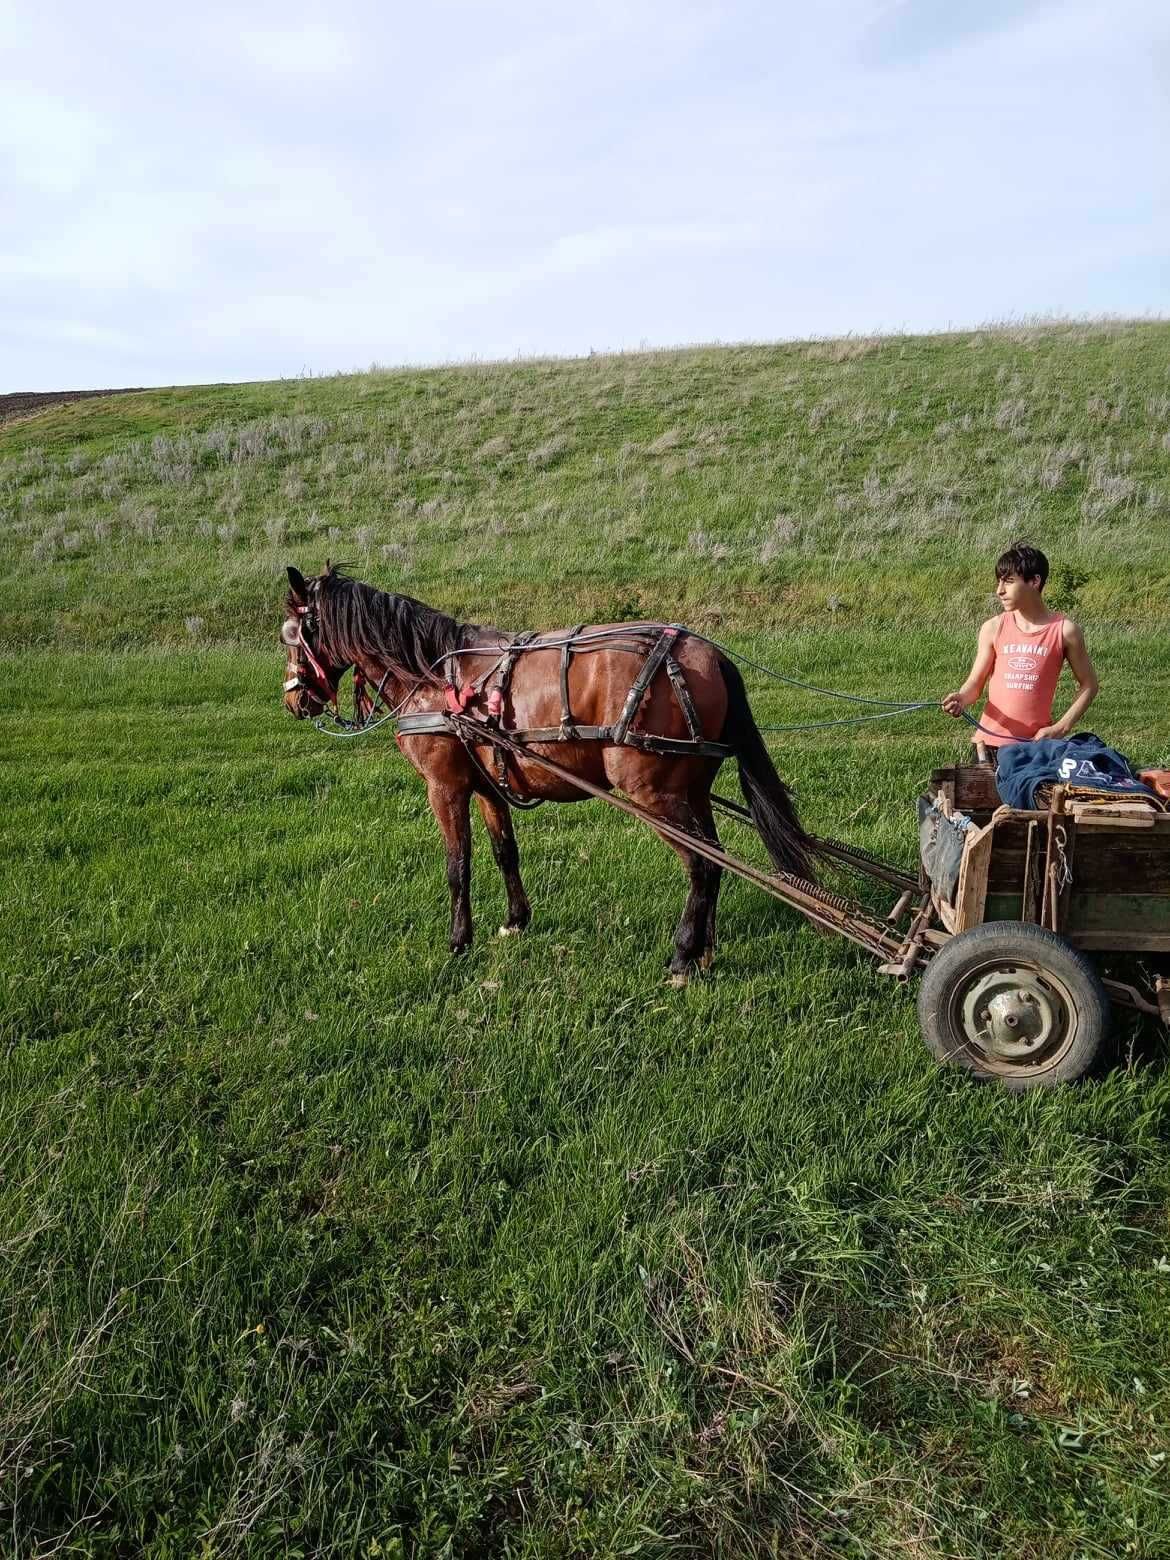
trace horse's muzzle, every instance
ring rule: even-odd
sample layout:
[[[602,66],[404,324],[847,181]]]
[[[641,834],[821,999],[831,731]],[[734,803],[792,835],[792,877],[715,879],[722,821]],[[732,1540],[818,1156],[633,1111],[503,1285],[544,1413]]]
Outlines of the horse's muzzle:
[[[286,683],[283,700],[286,710],[296,719],[314,718],[323,712],[325,705],[321,699],[297,680],[290,685]]]

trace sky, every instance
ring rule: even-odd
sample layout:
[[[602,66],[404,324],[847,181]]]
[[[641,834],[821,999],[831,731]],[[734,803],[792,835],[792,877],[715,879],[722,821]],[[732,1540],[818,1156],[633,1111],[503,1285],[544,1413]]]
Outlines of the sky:
[[[429,4],[202,4],[197,7],[0,0],[0,392],[278,378],[388,365],[969,326],[1032,315],[1170,314],[1170,7],[1162,0],[698,0],[429,0]]]

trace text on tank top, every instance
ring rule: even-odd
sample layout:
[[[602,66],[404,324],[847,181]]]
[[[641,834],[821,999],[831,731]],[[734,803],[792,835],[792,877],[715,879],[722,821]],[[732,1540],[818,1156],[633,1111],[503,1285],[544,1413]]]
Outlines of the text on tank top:
[[[995,661],[989,681],[987,703],[979,719],[986,731],[978,733],[983,741],[994,747],[1029,738],[1052,721],[1052,707],[1064,657],[1063,613],[1039,630],[1027,631],[1020,627],[1015,612],[1003,612],[995,634]]]

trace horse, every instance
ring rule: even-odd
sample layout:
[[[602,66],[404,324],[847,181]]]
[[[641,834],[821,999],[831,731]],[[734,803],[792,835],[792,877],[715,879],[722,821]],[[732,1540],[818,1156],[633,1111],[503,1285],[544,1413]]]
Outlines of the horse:
[[[679,625],[632,623],[586,625],[540,635],[510,636],[494,627],[462,622],[408,596],[376,589],[327,561],[324,573],[308,580],[290,564],[281,637],[286,651],[285,708],[299,720],[337,711],[339,680],[352,666],[359,723],[382,705],[397,722],[396,745],[423,781],[444,842],[451,907],[449,943],[453,955],[472,946],[470,802],[475,797],[505,886],[508,913],[499,935],[521,934],[531,921],[511,814],[511,808],[588,799],[577,778],[595,794],[619,792],[673,832],[659,834],[680,856],[689,885],[668,968],[677,985],[712,964],[721,866],[688,847],[679,829],[719,846],[711,801],[712,784],[724,758],[733,755],[749,813],[778,872],[809,880],[815,843],[803,828],[753,717],[739,670],[717,646]],[[555,759],[555,771],[527,756],[529,751]],[[525,742],[492,743],[493,730]]]

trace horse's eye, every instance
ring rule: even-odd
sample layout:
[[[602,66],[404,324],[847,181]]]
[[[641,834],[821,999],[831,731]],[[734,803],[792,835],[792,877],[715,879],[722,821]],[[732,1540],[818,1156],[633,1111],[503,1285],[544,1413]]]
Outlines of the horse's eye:
[[[298,636],[298,626],[295,622],[289,621],[285,621],[280,632],[280,637],[285,644],[291,646],[297,642]]]

